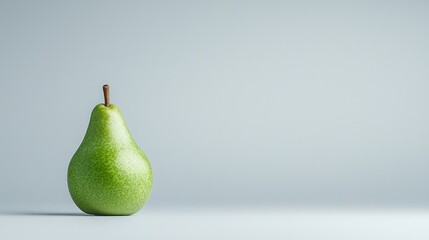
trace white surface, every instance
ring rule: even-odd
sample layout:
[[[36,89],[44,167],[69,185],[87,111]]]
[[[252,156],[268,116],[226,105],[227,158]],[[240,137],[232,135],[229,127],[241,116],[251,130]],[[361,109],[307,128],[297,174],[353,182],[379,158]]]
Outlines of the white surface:
[[[398,239],[429,240],[429,211],[416,209],[410,210],[309,210],[287,209],[244,209],[240,210],[224,209],[203,209],[159,210],[145,209],[138,215],[127,217],[101,217],[67,214],[26,212],[4,213],[0,215],[0,239],[188,239],[331,239],[349,240],[354,239],[387,239],[391,240]]]

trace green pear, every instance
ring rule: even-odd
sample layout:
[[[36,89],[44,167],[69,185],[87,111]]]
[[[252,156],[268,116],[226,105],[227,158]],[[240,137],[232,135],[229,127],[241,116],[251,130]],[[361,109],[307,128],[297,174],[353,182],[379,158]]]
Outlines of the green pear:
[[[109,86],[104,84],[103,88],[104,92],[105,104],[100,104],[96,105],[91,114],[89,125],[83,140],[70,162],[68,169],[68,187],[72,198],[76,205],[85,213],[97,215],[130,215],[135,213],[141,209],[149,197],[152,187],[152,172],[150,163],[147,157],[138,146],[133,139],[127,127],[123,117],[118,107],[109,103]]]

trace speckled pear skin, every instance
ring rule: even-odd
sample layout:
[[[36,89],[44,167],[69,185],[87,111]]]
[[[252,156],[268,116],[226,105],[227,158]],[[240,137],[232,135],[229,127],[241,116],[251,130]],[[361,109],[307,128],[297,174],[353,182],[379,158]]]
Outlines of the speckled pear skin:
[[[82,211],[89,214],[100,215],[130,215],[135,213],[141,209],[149,197],[152,187],[152,172],[149,160],[137,145],[130,134],[120,110],[113,104],[107,106],[99,104],[93,109],[88,128],[84,138],[81,144],[71,160],[68,169],[68,188],[73,200]]]

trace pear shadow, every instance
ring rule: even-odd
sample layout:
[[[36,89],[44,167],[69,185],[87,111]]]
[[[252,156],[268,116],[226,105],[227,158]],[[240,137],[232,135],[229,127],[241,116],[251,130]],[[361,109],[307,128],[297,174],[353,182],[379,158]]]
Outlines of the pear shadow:
[[[57,212],[47,212],[27,211],[7,211],[5,212],[0,212],[0,215],[13,216],[82,216],[92,217],[95,215],[90,215],[83,213],[77,213]]]

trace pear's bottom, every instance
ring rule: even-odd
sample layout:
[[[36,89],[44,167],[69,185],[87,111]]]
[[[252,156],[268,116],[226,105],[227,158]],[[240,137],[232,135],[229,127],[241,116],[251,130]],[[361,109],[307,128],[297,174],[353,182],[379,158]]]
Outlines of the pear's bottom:
[[[109,187],[97,187],[92,184],[84,185],[76,184],[76,181],[69,179],[69,191],[74,202],[80,210],[90,215],[111,216],[128,216],[136,213],[142,209],[150,195],[151,189],[151,181],[137,181],[138,184],[130,185],[113,185]]]
[[[122,212],[118,212],[102,211],[97,212],[91,211],[87,211],[83,209],[78,206],[80,210],[89,215],[100,216],[129,216],[134,214],[138,212],[141,208],[140,207],[137,211],[129,212],[125,212],[125,211],[121,213]]]
[[[77,206],[80,210],[87,214],[99,216],[127,216],[132,215],[136,213],[143,208],[147,199],[147,195],[139,195],[138,193],[136,197],[134,194],[134,198],[130,198],[126,196],[128,194],[124,194],[124,198],[120,199],[116,198],[110,198],[106,201],[102,198],[95,199],[91,199],[91,198],[100,196],[94,195],[89,195],[85,197],[79,196],[78,198],[75,194],[71,194],[73,200]],[[141,201],[131,201],[137,199]]]
[[[89,208],[87,204],[81,205],[83,204],[77,203],[75,200],[75,203],[80,210],[85,213],[90,215],[101,216],[128,216],[132,215],[136,213],[143,208],[144,203],[138,206],[131,206],[124,204],[123,207],[119,206],[113,206],[106,208],[93,207]]]
[[[89,215],[100,216],[130,216],[134,214],[136,213],[124,214],[110,214],[96,213],[84,212]]]
[[[125,216],[134,214],[140,210],[144,206],[150,195],[152,188],[152,174],[148,159],[131,158],[133,155],[126,152],[122,157],[116,158],[116,161],[108,160],[100,161],[93,157],[86,158],[82,161],[74,157],[69,165],[67,181],[70,194],[74,202],[83,212],[93,215],[116,216]],[[133,166],[131,167],[125,167],[123,166]]]

